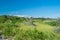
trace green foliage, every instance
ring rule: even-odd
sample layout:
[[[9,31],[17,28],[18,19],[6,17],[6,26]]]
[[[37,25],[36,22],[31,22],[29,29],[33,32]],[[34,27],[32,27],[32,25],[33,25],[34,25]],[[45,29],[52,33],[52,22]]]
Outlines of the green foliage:
[[[11,22],[7,21],[5,23],[1,23],[0,27],[0,31],[2,31],[3,35],[8,38],[10,37],[14,37],[17,31],[17,29],[18,27],[16,26],[19,26]]]
[[[49,18],[33,18],[33,21],[36,26],[32,27],[34,26],[30,27],[32,26],[28,25],[30,19],[28,18],[21,17],[13,16],[8,16],[10,15],[6,16],[8,15],[2,15],[4,16],[0,16],[0,31],[2,31],[2,35],[3,33],[4,37],[9,38],[14,37],[14,40],[56,40],[60,39],[59,37],[60,37],[59,35],[57,38],[57,34],[52,30],[53,27],[51,26],[56,26],[56,22],[58,26],[59,24],[60,26],[60,20],[59,20],[55,22],[56,21],[46,22],[46,24],[42,24],[42,22],[44,22],[46,20],[53,20]],[[23,21],[27,22],[26,26],[25,24],[24,26]],[[45,25],[48,24],[50,25]],[[36,19],[36,23],[35,21]],[[27,19],[28,19],[28,20],[27,21]],[[41,21],[41,22],[40,23],[40,21]]]
[[[50,22],[45,22],[45,23],[50,25],[53,26],[60,27],[60,19],[57,19],[54,21],[51,20]]]
[[[19,34],[17,35],[16,36],[15,40],[54,40],[56,36],[55,35],[54,33],[50,33],[50,34],[46,32],[45,33],[43,32],[38,31],[34,30],[30,30],[24,31],[21,30]]]
[[[51,22],[46,22],[44,23],[48,24],[52,26],[56,26],[57,24],[57,22],[53,21]]]

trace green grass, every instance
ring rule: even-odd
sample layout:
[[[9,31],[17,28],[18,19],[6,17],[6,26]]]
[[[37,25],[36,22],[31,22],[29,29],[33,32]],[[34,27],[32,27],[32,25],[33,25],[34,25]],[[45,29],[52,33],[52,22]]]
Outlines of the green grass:
[[[35,26],[34,26],[30,24],[30,19],[28,17],[27,20],[25,18],[22,17],[22,18],[19,18],[19,17],[14,17],[14,16],[0,16],[1,18],[0,18],[0,22],[2,22],[0,23],[0,31],[3,31],[1,32],[4,35],[4,37],[6,37],[6,38],[14,38],[14,40],[60,40],[60,33],[59,34],[54,31],[56,29],[52,25],[49,25],[48,23],[45,23],[45,22],[48,22],[51,24],[55,25],[55,23],[54,22],[50,23],[50,21],[47,20],[47,21],[44,20],[41,20],[41,19],[35,19],[33,21],[34,22]],[[44,21],[45,21],[45,22]],[[59,21],[58,22],[59,22]]]
[[[56,36],[57,37],[55,33],[53,31],[53,27],[49,25],[41,23],[35,22],[33,23],[37,26],[32,26],[28,24],[24,25],[22,22],[20,25],[20,30],[18,36],[17,34],[15,40],[56,40]]]

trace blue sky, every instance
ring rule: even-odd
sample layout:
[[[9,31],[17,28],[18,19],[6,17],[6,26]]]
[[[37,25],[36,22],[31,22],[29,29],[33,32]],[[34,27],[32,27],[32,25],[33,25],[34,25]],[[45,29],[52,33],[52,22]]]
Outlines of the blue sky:
[[[0,15],[8,15],[6,14],[11,15],[26,15],[36,17],[60,17],[60,0],[0,0]]]

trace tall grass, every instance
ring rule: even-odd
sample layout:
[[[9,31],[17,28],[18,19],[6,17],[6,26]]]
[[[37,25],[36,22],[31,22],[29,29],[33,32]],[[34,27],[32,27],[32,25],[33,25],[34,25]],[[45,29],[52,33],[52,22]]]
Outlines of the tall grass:
[[[16,34],[15,39],[16,40],[56,40],[57,39],[57,35],[53,32],[53,28],[47,25],[43,24],[38,25],[40,24],[38,23],[36,23],[37,26],[32,27],[28,25],[26,25],[24,26],[23,24],[21,25],[22,27],[21,26],[18,34]]]

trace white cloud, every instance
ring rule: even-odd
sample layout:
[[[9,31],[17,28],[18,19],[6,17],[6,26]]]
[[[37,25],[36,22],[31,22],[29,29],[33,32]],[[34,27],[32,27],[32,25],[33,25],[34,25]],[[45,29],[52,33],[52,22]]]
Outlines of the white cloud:
[[[15,16],[22,17],[26,17],[30,18],[32,16],[24,15],[12,15]]]

